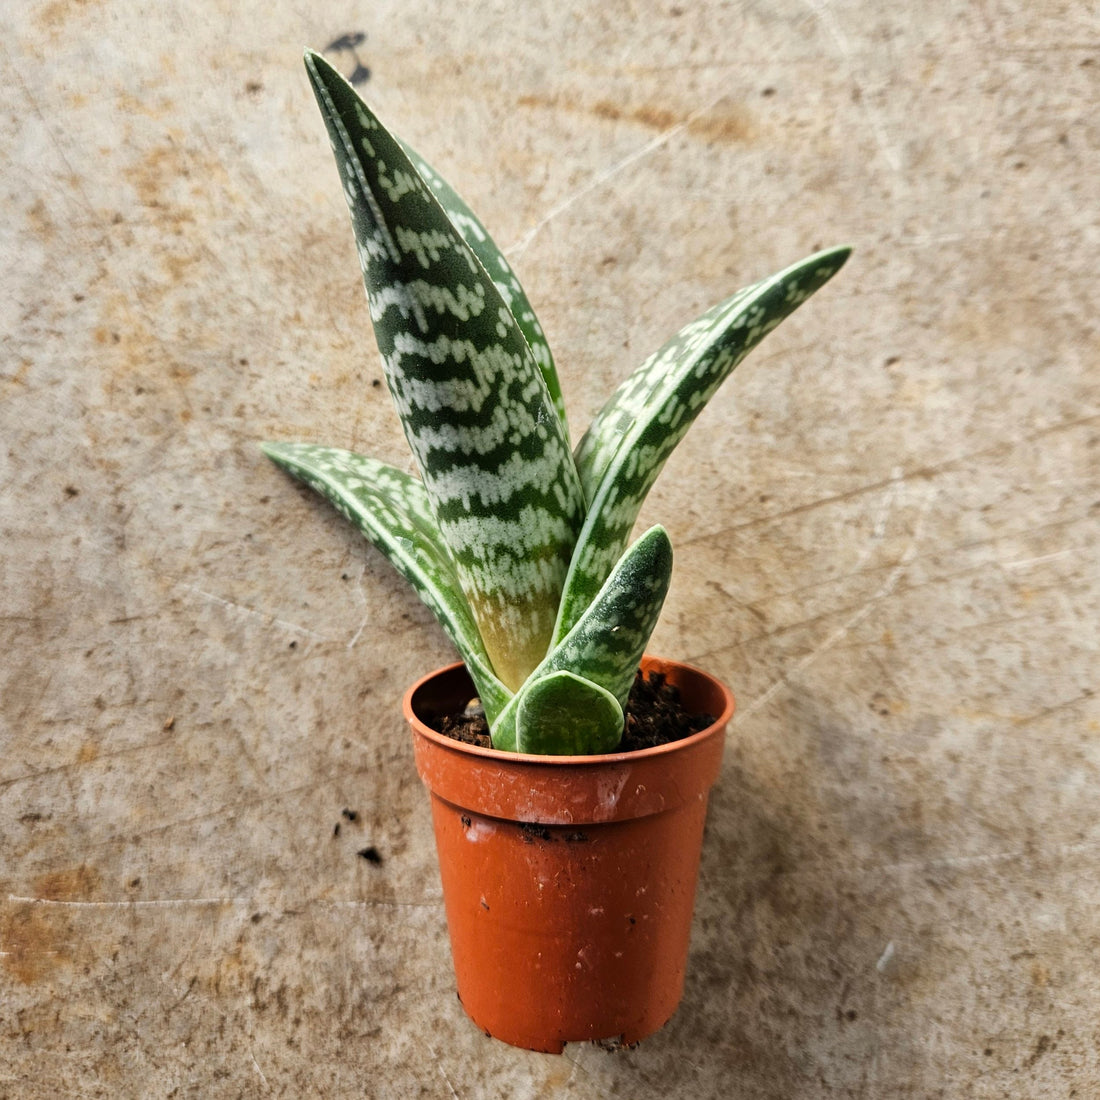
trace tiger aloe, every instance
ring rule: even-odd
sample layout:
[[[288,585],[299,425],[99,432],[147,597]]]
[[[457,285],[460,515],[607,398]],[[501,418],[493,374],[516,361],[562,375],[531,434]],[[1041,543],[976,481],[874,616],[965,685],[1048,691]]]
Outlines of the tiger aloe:
[[[628,542],[642,502],[672,450],[710,397],[753,346],[837,272],[849,254],[844,247],[821,252],[741,291],[686,326],[618,388],[571,452],[560,386],[547,341],[517,277],[481,222],[434,169],[383,125],[340,74],[315,52],[304,59],[343,181],[384,372],[422,479],[349,451],[304,443],[267,443],[263,449],[276,463],[329,499],[399,570],[437,617],[467,665],[498,749],[541,754],[586,754],[613,751],[623,734],[623,711],[636,668],[663,604],[671,574],[672,550],[661,525]]]

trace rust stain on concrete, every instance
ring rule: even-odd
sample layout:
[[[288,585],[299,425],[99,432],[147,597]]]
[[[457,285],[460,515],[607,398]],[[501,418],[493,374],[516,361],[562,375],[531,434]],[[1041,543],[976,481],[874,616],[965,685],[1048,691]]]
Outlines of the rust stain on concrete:
[[[55,34],[65,30],[70,21],[87,13],[97,7],[101,6],[102,0],[52,0],[35,13],[35,21],[43,31]]]
[[[40,904],[52,901],[90,901],[98,895],[101,877],[95,868],[82,864],[40,875],[33,884],[35,901],[13,901],[0,918],[0,963],[5,971],[22,984],[33,984],[47,978],[60,969],[86,963],[91,957],[89,946],[73,927],[72,913],[70,909]]]
[[[662,133],[684,122],[688,131],[703,140],[730,143],[741,143],[751,140],[754,130],[748,111],[736,105],[718,105],[712,110],[692,118],[668,108],[646,103],[635,105],[622,104],[606,99],[601,99],[589,104],[567,95],[541,95],[529,94],[518,98],[517,105],[523,107],[587,112],[597,117],[611,121],[627,121]]]
[[[6,972],[23,984],[32,984],[47,976],[69,960],[65,951],[66,930],[59,926],[58,915],[32,903],[21,903],[11,907],[0,920],[0,963]]]
[[[89,739],[83,742],[77,754],[76,761],[78,765],[92,762],[99,756],[100,750],[99,743],[93,739]]]
[[[80,901],[93,900],[98,895],[101,879],[99,872],[93,867],[82,864],[74,867],[47,873],[40,876],[34,881],[34,896],[39,899],[53,901]]]

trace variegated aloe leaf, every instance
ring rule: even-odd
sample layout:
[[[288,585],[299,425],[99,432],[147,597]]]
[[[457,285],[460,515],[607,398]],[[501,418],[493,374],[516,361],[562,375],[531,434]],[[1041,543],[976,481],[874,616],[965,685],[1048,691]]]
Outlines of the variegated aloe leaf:
[[[337,71],[315,53],[306,54],[306,66],[329,131],[353,221],[377,339],[390,389],[494,672],[507,687],[515,691],[547,651],[575,538],[583,521],[583,497],[565,434],[529,345],[495,284],[400,146]]]
[[[555,629],[555,639],[565,636],[596,594],[626,542],[645,497],[675,446],[716,390],[751,349],[840,269],[851,250],[840,248],[815,254],[771,277],[742,290],[684,327],[630,376],[610,398],[579,443],[575,455],[589,512],[576,546]]]
[[[640,658],[657,622],[670,581],[672,566],[672,547],[665,528],[656,525],[645,532],[622,556],[600,591],[570,632],[550,653],[492,724],[493,747],[520,752],[552,752],[575,751],[582,733],[562,730],[562,743],[572,746],[569,750],[547,748],[547,732],[524,722],[522,703],[527,692],[543,678],[557,672],[571,672],[610,694],[620,708],[617,727],[585,725],[584,736],[590,738],[589,753],[605,752],[617,745],[622,733],[622,714]],[[606,716],[607,707],[597,709]]]
[[[515,272],[478,217],[444,178],[419,154],[400,138],[394,135],[422,178],[429,184],[443,209],[488,273],[514,317],[527,342],[546,383],[548,392],[568,439],[568,431],[564,401],[551,350],[539,321]]]
[[[385,555],[435,615],[465,661],[490,723],[494,721],[511,696],[492,671],[475,623],[458,584],[449,551],[438,535],[427,494],[419,481],[376,460],[337,448],[305,444],[265,443],[262,449],[276,464],[324,496]]]

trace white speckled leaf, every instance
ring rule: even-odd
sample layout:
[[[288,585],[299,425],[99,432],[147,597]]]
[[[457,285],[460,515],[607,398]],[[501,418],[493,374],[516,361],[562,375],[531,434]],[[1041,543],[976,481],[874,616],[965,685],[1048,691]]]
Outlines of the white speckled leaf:
[[[433,192],[454,226],[460,233],[486,270],[514,317],[528,344],[541,372],[567,439],[568,431],[565,406],[550,347],[537,317],[515,272],[478,217],[444,178],[419,154],[401,139],[396,139]]]
[[[323,58],[310,52],[305,60],[332,142],[354,226],[376,335],[391,391],[485,649],[499,679],[514,691],[547,651],[575,538],[583,521],[583,497],[566,436],[529,345],[497,287],[405,153],[349,85]]]
[[[525,734],[536,739],[540,748],[529,748],[519,716],[523,697],[533,685],[552,673],[568,671],[583,677],[615,699],[620,709],[616,730],[598,729],[590,722],[585,722],[586,737],[592,737],[593,752],[607,752],[617,744],[622,735],[622,715],[641,656],[658,619],[671,578],[672,546],[663,526],[651,527],[624,553],[595,598],[567,636],[551,652],[492,723],[493,745],[498,748],[526,752],[571,753],[580,733],[562,728],[560,748],[553,748],[553,734],[545,730]]]
[[[450,554],[438,533],[427,494],[419,481],[376,460],[341,449],[310,444],[266,443],[262,449],[275,463],[325,497],[379,549],[414,588],[424,603],[432,610],[463,658],[478,690],[488,720],[493,723],[511,695],[493,673],[475,623],[458,584]]]
[[[573,556],[555,630],[555,640],[566,635],[593,598],[625,545],[644,499],[671,452],[718,387],[756,344],[834,275],[848,258],[848,248],[838,248],[814,255],[773,276],[744,289],[687,325],[643,364],[614,393],[578,444],[575,456],[589,512]]]

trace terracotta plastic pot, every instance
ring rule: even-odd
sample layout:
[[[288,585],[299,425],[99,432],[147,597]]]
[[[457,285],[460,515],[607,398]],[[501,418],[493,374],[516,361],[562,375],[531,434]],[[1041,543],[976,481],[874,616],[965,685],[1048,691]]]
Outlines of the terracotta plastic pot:
[[[681,1000],[708,792],[718,774],[733,697],[721,683],[688,665],[646,657],[642,668],[664,672],[689,711],[717,715],[711,727],[680,742],[632,753],[578,757],[521,755],[471,747],[442,735],[433,728],[441,715],[461,709],[475,691],[462,664],[441,669],[415,684],[404,696],[404,712],[413,730],[417,769],[429,792],[458,992],[465,1010],[483,1031],[516,1046],[559,1053],[567,1041],[614,1039],[630,1045],[662,1027]]]

